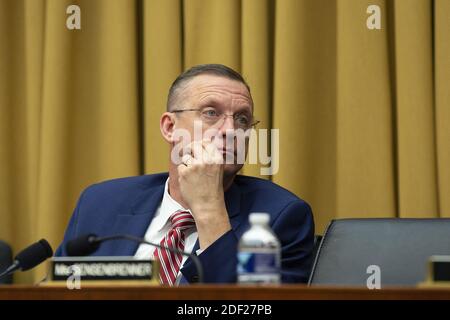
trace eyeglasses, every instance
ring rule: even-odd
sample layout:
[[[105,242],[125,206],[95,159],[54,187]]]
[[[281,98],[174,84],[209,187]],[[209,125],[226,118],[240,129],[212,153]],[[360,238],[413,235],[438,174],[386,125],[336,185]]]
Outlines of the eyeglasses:
[[[234,124],[234,128],[246,130],[257,125],[261,121],[255,120],[252,116],[245,113],[238,113],[230,115],[220,112],[213,108],[205,108],[203,109],[186,109],[172,110],[171,113],[194,112],[199,112],[201,118],[203,122],[210,126],[216,125],[220,123],[220,127],[224,122],[227,117],[233,117]]]

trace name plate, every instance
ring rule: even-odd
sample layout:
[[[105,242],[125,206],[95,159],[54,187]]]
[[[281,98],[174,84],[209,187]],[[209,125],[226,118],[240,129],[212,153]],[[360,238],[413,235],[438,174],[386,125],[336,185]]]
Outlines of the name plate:
[[[132,257],[53,257],[51,261],[50,273],[52,281],[64,281],[75,277],[81,281],[116,280],[131,280],[156,281],[158,277],[159,264],[154,260],[139,260]]]
[[[431,256],[429,262],[430,263],[429,268],[429,280],[432,282],[446,282],[450,283],[450,256],[438,255],[434,256]]]

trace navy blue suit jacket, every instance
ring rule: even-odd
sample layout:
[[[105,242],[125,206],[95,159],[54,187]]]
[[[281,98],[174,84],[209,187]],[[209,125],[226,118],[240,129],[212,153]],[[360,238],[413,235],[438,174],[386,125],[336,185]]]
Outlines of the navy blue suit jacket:
[[[225,195],[225,201],[232,228],[207,248],[198,256],[204,268],[204,282],[236,282],[237,248],[239,238],[249,228],[248,215],[253,212],[266,212],[270,214],[270,224],[282,245],[282,282],[307,282],[312,261],[314,226],[312,214],[309,205],[288,191],[267,180],[238,175]],[[101,236],[120,234],[128,234],[140,237],[144,236],[162,199],[167,173],[157,174],[111,180],[90,186],[82,194],[71,218],[62,243],[56,251],[56,256],[67,256],[65,249],[66,242],[81,235],[92,233]],[[134,256],[139,244],[124,240],[117,240],[103,243],[93,256]],[[189,258],[181,270],[183,277],[182,282],[194,282],[198,279],[194,263]],[[197,240],[193,252],[200,248]]]

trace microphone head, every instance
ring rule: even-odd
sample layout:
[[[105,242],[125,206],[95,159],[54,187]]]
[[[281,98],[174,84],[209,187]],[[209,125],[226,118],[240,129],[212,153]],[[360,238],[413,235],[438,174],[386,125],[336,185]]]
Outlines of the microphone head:
[[[95,234],[87,234],[74,239],[67,242],[66,247],[66,251],[69,256],[87,256],[91,254],[97,250],[100,244],[100,242],[95,241],[97,237]]]
[[[31,245],[20,252],[16,255],[15,260],[19,262],[20,269],[23,271],[26,271],[38,265],[53,255],[53,251],[49,243],[44,239],[42,239],[37,242]]]

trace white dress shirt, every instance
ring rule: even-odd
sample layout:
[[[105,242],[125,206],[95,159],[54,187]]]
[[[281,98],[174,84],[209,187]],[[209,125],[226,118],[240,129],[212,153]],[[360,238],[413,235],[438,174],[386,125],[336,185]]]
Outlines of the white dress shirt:
[[[162,200],[145,234],[144,239],[150,242],[159,244],[167,233],[171,230],[171,224],[169,218],[175,212],[179,210],[190,211],[190,210],[184,208],[170,196],[168,189],[169,177],[166,182]],[[185,231],[185,244],[184,251],[191,253],[194,247],[198,237],[195,227]],[[155,247],[145,244],[141,244],[136,251],[135,258],[140,259],[148,259],[153,258]],[[182,275],[181,272],[178,272],[176,283],[178,285]],[[187,256],[183,256],[180,268],[181,269],[187,259]],[[195,252],[199,255],[203,251],[199,249]]]

